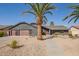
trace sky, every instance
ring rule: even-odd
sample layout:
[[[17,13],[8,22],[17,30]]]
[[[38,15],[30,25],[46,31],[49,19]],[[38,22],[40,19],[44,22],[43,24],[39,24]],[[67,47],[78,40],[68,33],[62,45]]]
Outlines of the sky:
[[[14,4],[10,3],[2,4],[4,3],[1,4],[0,2],[0,25],[12,25],[16,24],[20,22],[25,22],[29,23],[36,22],[36,20],[35,16],[31,15],[32,14],[22,15],[23,12],[30,9],[30,7],[22,3],[12,3]],[[68,8],[68,6],[71,4],[67,3],[55,3],[52,5],[56,6],[56,10],[52,10],[53,15],[49,16],[51,15],[47,15],[48,20],[47,25],[50,24],[51,21],[53,21],[55,25],[63,25],[69,27],[73,25],[75,25],[79,23],[79,21],[78,21],[75,23],[72,22],[68,24],[68,20],[70,19],[68,19],[65,21],[63,21],[63,18],[71,13],[73,10]]]

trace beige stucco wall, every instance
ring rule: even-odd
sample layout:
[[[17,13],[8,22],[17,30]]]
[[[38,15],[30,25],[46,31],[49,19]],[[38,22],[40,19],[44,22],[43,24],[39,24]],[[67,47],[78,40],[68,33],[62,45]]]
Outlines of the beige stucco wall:
[[[79,29],[73,27],[68,31],[71,32],[74,37],[76,34],[79,35]]]
[[[31,32],[30,34],[30,30],[20,30],[20,35],[23,36],[30,36]]]
[[[14,30],[12,30],[12,36],[15,36],[16,35],[16,31]]]
[[[31,30],[20,30],[20,36],[29,36],[31,34],[30,31]],[[12,30],[12,36],[16,36],[16,30]]]

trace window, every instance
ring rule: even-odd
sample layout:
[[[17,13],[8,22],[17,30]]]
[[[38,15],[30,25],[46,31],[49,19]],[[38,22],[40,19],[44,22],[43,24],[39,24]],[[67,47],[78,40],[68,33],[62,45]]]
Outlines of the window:
[[[16,30],[16,35],[19,36],[20,34],[20,30]]]

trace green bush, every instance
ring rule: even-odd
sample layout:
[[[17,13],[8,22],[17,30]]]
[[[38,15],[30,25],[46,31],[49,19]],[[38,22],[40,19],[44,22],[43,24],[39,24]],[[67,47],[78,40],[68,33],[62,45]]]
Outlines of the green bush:
[[[1,37],[5,36],[5,33],[4,32],[0,32],[0,37]]]
[[[75,34],[75,37],[78,38],[79,37],[78,34]]]
[[[69,37],[72,38],[73,38],[72,34],[69,34]]]
[[[42,35],[46,35],[46,33],[44,32],[42,32]]]
[[[16,40],[12,40],[10,44],[7,45],[10,46],[12,48],[18,48],[17,43],[17,41]]]

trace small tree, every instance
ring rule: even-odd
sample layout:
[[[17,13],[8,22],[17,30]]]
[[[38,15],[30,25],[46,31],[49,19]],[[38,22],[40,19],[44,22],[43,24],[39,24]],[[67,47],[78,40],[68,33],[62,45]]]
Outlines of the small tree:
[[[0,37],[1,37],[5,36],[5,33],[4,32],[0,32]]]

